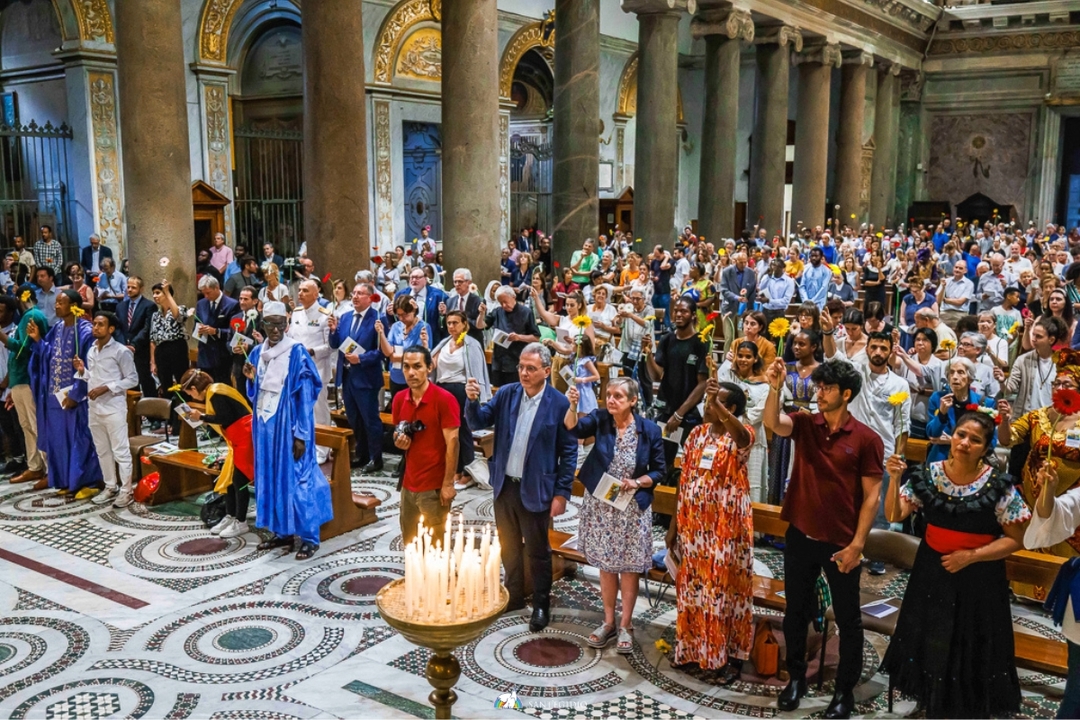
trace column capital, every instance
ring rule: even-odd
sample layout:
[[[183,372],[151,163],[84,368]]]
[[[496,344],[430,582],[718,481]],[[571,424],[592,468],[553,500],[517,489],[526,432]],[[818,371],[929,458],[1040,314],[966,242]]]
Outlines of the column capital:
[[[744,40],[748,42],[753,42],[755,37],[755,29],[752,17],[748,11],[732,9],[733,10],[707,10],[694,17],[691,24],[692,37],[696,39],[711,35],[721,35],[732,40]]]
[[[824,43],[807,46],[804,52],[794,54],[791,62],[795,65],[805,64],[809,63],[816,64],[829,65],[839,68],[843,60],[839,43]]]
[[[697,0],[621,0],[621,8],[623,12],[640,15],[655,14],[665,14],[680,15],[684,12],[696,13],[697,7]]]
[[[868,67],[873,67],[875,62],[873,54],[862,50],[857,50],[853,51],[844,51],[842,54],[842,65],[864,65]]]
[[[876,62],[878,68],[881,73],[887,73],[893,76],[899,76],[903,68],[900,64],[894,61],[878,59],[877,64]]]
[[[803,38],[800,28],[786,25],[782,25],[777,27],[768,27],[756,32],[754,42],[756,44],[777,44],[783,47],[790,43],[795,52],[801,52],[803,48]]]
[[[226,81],[237,73],[236,69],[220,65],[195,62],[189,64],[190,70],[201,80],[207,80],[218,79]]]

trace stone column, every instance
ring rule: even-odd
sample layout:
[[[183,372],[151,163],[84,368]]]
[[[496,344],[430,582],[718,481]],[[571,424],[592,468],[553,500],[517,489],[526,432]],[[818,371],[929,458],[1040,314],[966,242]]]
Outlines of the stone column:
[[[878,83],[875,104],[874,132],[875,150],[871,180],[871,198],[869,222],[878,226],[890,226],[896,178],[898,111],[897,77],[900,69],[899,65],[893,64],[878,71]]]
[[[734,235],[734,195],[736,176],[736,159],[741,41],[754,41],[754,26],[750,13],[738,10],[726,11],[711,10],[699,14],[692,23],[692,33],[695,38],[704,37],[706,45],[705,68],[705,103],[701,135],[701,159],[699,179],[699,234],[720,239]]]
[[[443,153],[442,180],[444,248],[447,268],[470,267],[478,287],[499,276],[501,239],[499,235],[501,218],[498,53],[498,22],[496,0],[442,0],[442,117]]]
[[[798,29],[784,26],[766,33],[758,33],[755,39],[758,69],[757,80],[757,104],[751,146],[750,182],[748,202],[747,225],[766,228],[770,236],[783,234],[787,136],[789,71],[791,50],[802,51],[802,36]]]
[[[557,256],[568,257],[572,249],[579,248],[584,238],[598,236],[599,202],[597,189],[599,156],[599,0],[555,0],[554,122],[553,135],[554,156],[553,181],[553,242]]]
[[[637,13],[639,25],[639,59],[637,79],[637,111],[635,141],[635,175],[638,180],[635,189],[634,234],[650,246],[657,244],[669,245],[675,238],[675,198],[677,178],[678,145],[676,131],[678,104],[678,23],[690,0],[622,0],[622,11]]]
[[[304,193],[304,238],[317,275],[321,276],[328,272],[349,278],[354,270],[370,266],[370,222],[366,125],[367,111],[363,85],[364,63],[362,4],[351,0],[322,0],[305,4],[302,29],[304,72],[304,142],[303,171]]]
[[[793,226],[800,221],[809,228],[825,224],[825,208],[827,189],[830,91],[832,69],[840,66],[842,60],[839,45],[825,44],[796,57],[799,73],[791,216]]]
[[[860,221],[860,194],[862,182],[862,138],[864,118],[867,69],[873,64],[873,56],[863,51],[844,56],[841,77],[840,106],[841,110],[837,132],[837,148],[834,196],[834,203],[839,206],[838,220],[841,226],[846,225],[857,227]]]
[[[119,109],[123,124],[121,137],[126,217],[126,243],[131,272],[142,277],[148,285],[165,276],[172,282],[179,302],[191,302],[195,296],[193,216],[185,70],[180,0],[146,0],[138,3],[119,3],[115,10]],[[162,267],[163,258],[168,258],[167,267]]]

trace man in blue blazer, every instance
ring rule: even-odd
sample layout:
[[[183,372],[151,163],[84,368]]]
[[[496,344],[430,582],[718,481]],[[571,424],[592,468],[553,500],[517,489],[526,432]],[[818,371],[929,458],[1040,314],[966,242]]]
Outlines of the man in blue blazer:
[[[200,339],[198,344],[197,367],[207,372],[215,382],[230,384],[233,356],[228,344],[231,338],[233,331],[230,325],[232,318],[240,316],[240,308],[237,301],[223,293],[217,280],[209,275],[204,275],[197,285],[203,296],[197,303],[196,308],[197,335]]]
[[[550,352],[540,343],[530,343],[521,351],[518,368],[520,382],[503,385],[490,401],[482,405],[478,401],[481,387],[475,378],[469,378],[466,387],[466,420],[473,431],[494,426],[494,453],[489,460],[490,481],[494,491],[494,509],[509,597],[508,611],[524,608],[524,553],[528,556],[533,587],[533,610],[529,627],[534,632],[540,632],[549,622],[552,567],[548,531],[549,519],[562,515],[571,493],[577,457],[578,443],[562,423],[570,404],[565,396],[548,384],[551,368]]]
[[[382,425],[379,414],[379,394],[383,386],[383,356],[379,348],[379,340],[375,328],[379,313],[372,305],[376,292],[372,283],[360,282],[355,285],[352,294],[353,310],[347,312],[339,319],[332,316],[329,321],[330,330],[330,348],[339,349],[349,338],[361,346],[350,353],[338,352],[336,376],[340,382],[345,411],[356,440],[357,466],[362,466],[362,472],[369,474],[383,469],[382,448]]]
[[[430,346],[434,347],[447,335],[440,311],[440,306],[448,303],[448,296],[446,292],[430,285],[422,268],[416,267],[409,272],[408,285],[395,293],[395,299],[408,294],[414,298],[421,309],[420,318],[428,324],[432,336],[429,340]]]

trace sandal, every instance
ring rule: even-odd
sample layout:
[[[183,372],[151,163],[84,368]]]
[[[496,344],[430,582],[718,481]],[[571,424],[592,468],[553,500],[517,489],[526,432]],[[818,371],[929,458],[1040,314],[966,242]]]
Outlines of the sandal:
[[[616,629],[613,623],[610,624],[605,622],[596,629],[588,638],[587,642],[590,647],[597,649],[601,649],[605,648],[616,634]]]
[[[303,542],[295,556],[295,559],[300,561],[310,559],[317,551],[319,547],[318,545],[310,542]]]
[[[737,664],[729,661],[728,663],[714,673],[714,682],[718,685],[725,687],[729,686],[741,678],[741,663]]]
[[[632,654],[634,645],[633,632],[633,628],[620,627],[618,631],[618,641],[616,647],[616,652],[621,655],[627,655]]]
[[[293,538],[290,536],[274,536],[273,538],[263,541],[257,545],[257,551],[266,551],[281,547],[291,546],[293,543]]]

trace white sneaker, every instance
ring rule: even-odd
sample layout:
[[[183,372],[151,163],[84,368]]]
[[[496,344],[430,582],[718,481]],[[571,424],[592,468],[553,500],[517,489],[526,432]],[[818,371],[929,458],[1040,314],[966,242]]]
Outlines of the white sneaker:
[[[210,533],[213,535],[219,535],[221,531],[228,527],[232,520],[231,516],[225,515],[219,522],[210,528]]]
[[[118,493],[113,504],[113,507],[118,509],[125,508],[133,502],[133,493],[129,490],[123,490]]]
[[[92,498],[91,502],[96,505],[103,505],[112,502],[117,496],[119,491],[118,488],[112,487],[114,488],[107,488]]]
[[[236,519],[230,518],[230,524],[219,532],[219,536],[222,538],[233,538],[238,537],[248,532],[248,527],[247,523]]]
[[[463,476],[459,482],[454,483],[454,487],[455,491],[460,492],[477,485],[476,481],[470,476]]]

